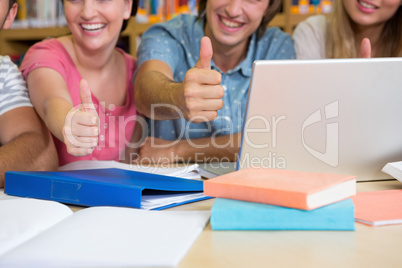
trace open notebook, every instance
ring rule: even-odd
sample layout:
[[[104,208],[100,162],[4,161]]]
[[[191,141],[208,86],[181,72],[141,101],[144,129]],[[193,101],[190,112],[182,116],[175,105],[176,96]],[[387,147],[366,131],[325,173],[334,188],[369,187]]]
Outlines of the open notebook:
[[[0,267],[136,267],[176,267],[208,222],[210,215],[210,211],[148,211],[128,208],[106,207],[96,207],[84,209],[74,213],[66,206],[58,202],[21,198],[16,198],[5,200],[0,200]]]

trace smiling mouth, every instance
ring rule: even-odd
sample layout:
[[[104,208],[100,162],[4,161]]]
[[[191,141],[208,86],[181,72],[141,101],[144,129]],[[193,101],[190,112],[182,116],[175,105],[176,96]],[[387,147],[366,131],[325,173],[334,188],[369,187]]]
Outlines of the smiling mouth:
[[[231,20],[226,19],[220,16],[219,15],[219,19],[221,23],[227,27],[232,28],[239,28],[243,26],[245,24],[241,23],[235,22]]]
[[[98,31],[104,29],[106,26],[106,24],[103,24],[97,23],[95,24],[81,24],[81,28],[86,31]]]
[[[359,0],[358,1],[358,3],[365,8],[372,9],[377,9],[378,7],[363,1]]]

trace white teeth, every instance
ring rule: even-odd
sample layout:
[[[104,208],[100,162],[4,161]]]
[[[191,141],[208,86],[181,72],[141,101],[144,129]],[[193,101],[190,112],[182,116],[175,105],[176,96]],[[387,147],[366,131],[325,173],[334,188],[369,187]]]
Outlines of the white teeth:
[[[377,7],[375,6],[362,1],[359,1],[359,2],[363,7],[371,9],[375,9]]]
[[[224,25],[228,27],[235,28],[239,27],[243,24],[239,23],[236,23],[225,19],[221,17],[221,21]]]
[[[105,24],[101,24],[100,23],[96,24],[81,24],[82,28],[85,30],[90,31],[94,31],[99,30],[105,27]]]

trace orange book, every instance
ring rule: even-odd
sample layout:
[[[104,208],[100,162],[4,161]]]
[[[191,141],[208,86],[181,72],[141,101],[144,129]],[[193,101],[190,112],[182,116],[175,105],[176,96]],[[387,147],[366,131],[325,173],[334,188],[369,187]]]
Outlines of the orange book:
[[[383,191],[359,192],[353,199],[355,206],[355,221],[369,225],[377,226],[396,224],[402,224],[402,190],[385,190]]]
[[[303,172],[279,169],[259,168],[247,168],[210,179],[204,182],[204,194],[208,196],[226,198],[268,204],[305,210],[309,210],[321,207],[353,196],[356,192],[356,176],[338,174]]]

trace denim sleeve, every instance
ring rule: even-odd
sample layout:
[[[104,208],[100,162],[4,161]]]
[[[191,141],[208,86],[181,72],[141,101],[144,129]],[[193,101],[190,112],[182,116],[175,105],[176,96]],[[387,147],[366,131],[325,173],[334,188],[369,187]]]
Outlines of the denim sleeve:
[[[169,31],[161,25],[154,25],[144,33],[144,34],[141,38],[141,40],[137,55],[137,63],[138,69],[145,61],[152,60],[160,60],[166,62],[170,66],[172,70],[175,70],[178,64],[183,57],[183,52],[181,51],[181,47],[177,39],[173,37]]]
[[[296,57],[293,40],[289,34],[285,33],[278,29],[274,29],[276,30],[272,32],[272,38],[271,40],[272,42],[269,48],[268,58],[266,59],[295,59]]]

